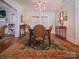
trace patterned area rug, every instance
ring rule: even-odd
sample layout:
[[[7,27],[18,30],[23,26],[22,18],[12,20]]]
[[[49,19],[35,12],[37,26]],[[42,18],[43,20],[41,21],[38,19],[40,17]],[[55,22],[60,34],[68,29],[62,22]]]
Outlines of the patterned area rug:
[[[17,44],[14,44],[9,48],[7,50],[0,54],[0,59],[79,59],[79,53],[72,48],[69,44],[59,39],[58,41],[56,37],[53,37],[52,42],[54,39],[54,44],[53,41],[51,47],[48,48],[50,49],[45,49],[43,50],[39,49],[41,50],[35,49],[31,47],[26,46],[24,42],[26,41],[27,43],[27,41],[26,37],[23,38],[19,41],[15,43]]]

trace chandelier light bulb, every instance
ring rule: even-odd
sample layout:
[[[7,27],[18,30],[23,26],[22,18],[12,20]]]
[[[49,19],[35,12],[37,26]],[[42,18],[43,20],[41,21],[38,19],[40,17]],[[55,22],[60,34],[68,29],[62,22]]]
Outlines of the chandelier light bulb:
[[[37,10],[41,10],[39,11],[43,10],[42,11],[46,9],[46,5],[48,0],[34,0],[32,1],[34,9]]]

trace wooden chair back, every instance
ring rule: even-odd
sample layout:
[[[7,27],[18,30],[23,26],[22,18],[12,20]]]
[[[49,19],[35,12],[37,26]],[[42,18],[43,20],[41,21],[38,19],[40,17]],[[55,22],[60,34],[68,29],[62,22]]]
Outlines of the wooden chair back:
[[[36,25],[33,30],[33,34],[38,37],[44,37],[46,33],[45,27],[42,25]]]

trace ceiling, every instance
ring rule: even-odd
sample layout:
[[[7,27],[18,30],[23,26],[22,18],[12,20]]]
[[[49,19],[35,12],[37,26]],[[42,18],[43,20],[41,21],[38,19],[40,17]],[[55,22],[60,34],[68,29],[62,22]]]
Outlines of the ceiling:
[[[56,11],[62,4],[63,0],[48,0],[47,5],[47,11]],[[28,11],[29,10],[33,10],[33,7],[32,0],[16,0],[20,5],[23,9]]]
[[[8,9],[11,8],[4,3],[5,2],[0,1],[0,9]]]
[[[12,7],[2,1],[0,1],[0,10],[14,10]]]

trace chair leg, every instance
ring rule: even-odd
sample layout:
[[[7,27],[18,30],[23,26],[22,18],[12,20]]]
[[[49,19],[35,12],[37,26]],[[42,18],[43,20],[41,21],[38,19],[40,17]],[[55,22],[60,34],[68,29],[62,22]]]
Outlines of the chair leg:
[[[43,47],[45,45],[44,42],[45,38],[43,38]]]
[[[0,39],[2,39],[2,36],[0,36]]]

